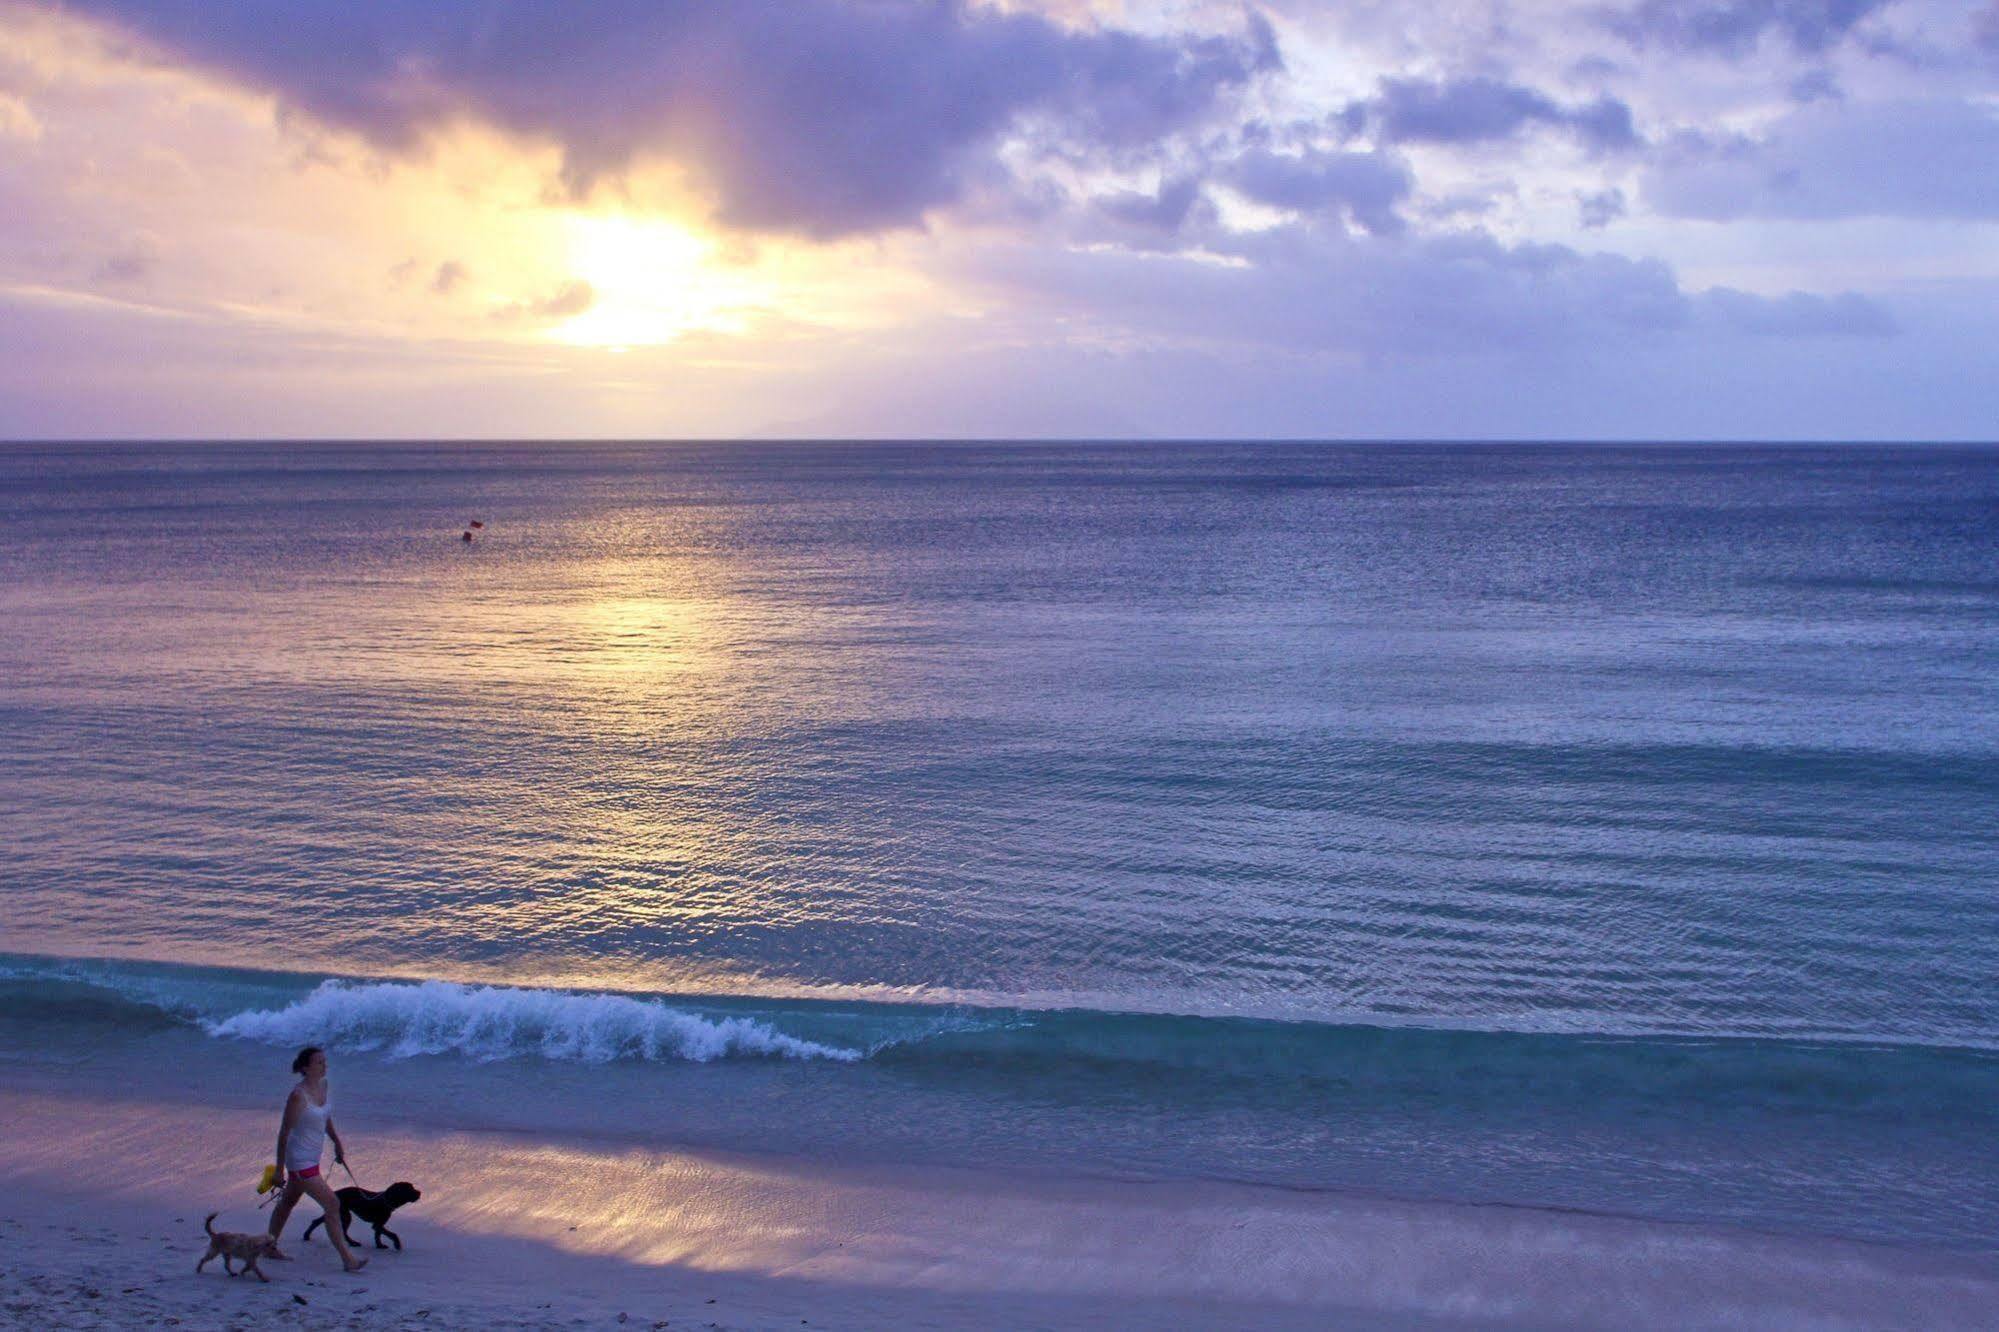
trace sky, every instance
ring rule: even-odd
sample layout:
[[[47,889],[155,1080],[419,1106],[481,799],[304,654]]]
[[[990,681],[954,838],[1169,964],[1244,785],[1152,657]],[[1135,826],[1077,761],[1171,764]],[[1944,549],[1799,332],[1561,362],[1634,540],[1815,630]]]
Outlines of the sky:
[[[0,438],[1266,438],[1999,439],[1999,0],[937,0],[0,0]]]

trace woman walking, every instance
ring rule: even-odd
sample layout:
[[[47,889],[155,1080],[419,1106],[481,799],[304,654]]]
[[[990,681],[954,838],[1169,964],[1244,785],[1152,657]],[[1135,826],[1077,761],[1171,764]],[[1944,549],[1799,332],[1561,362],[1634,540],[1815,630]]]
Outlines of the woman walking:
[[[300,1051],[291,1066],[301,1079],[288,1096],[277,1140],[276,1163],[282,1194],[270,1218],[269,1233],[275,1242],[300,1197],[308,1194],[324,1208],[327,1233],[347,1272],[358,1272],[368,1261],[353,1254],[342,1233],[338,1199],[321,1174],[320,1164],[325,1138],[332,1138],[336,1162],[344,1164],[344,1145],[331,1120],[331,1097],[326,1075],[328,1058],[320,1047],[308,1046]]]

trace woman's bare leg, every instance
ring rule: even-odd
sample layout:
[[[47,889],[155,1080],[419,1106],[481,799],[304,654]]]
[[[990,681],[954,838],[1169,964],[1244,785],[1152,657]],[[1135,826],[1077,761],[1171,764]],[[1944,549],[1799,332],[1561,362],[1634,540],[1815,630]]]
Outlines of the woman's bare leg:
[[[278,1240],[290,1215],[305,1190],[305,1182],[294,1176],[288,1176],[280,1197],[273,1208],[268,1229],[273,1241]],[[273,1258],[283,1257],[279,1254],[272,1253]]]
[[[324,1208],[326,1231],[347,1271],[357,1271],[366,1265],[367,1259],[356,1257],[347,1244],[342,1231],[338,1197],[322,1177],[316,1176],[301,1182],[305,1191]]]

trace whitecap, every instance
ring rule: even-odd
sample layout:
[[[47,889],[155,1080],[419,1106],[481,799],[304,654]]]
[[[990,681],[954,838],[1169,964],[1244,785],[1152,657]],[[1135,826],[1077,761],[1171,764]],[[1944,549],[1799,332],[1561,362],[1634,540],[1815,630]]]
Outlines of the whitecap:
[[[330,980],[296,1002],[279,1009],[245,1011],[201,1024],[212,1035],[281,1044],[321,1043],[337,1049],[380,1051],[393,1058],[454,1052],[484,1062],[529,1056],[594,1064],[623,1059],[709,1061],[737,1056],[854,1061],[864,1052],[787,1035],[765,1021],[744,1017],[709,1017],[626,995],[463,985],[451,982],[371,983]]]

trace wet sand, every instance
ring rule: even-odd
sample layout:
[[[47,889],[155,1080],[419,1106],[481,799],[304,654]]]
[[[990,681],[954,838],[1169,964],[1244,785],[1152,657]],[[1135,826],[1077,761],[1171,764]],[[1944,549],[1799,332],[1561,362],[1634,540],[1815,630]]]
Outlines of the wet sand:
[[[309,1214],[302,1206],[287,1234],[291,1263],[267,1263],[271,1283],[195,1271],[204,1213],[220,1208],[219,1229],[260,1227],[252,1186],[271,1127],[262,1117],[88,1094],[0,1088],[0,1326],[415,1327],[967,1328],[1204,1327],[1979,1327],[1999,1321],[1999,1258],[1685,1227],[1531,1209],[1425,1204],[1214,1183],[1145,1183],[660,1151],[369,1123],[345,1124],[365,1184],[411,1178],[426,1196],[396,1218],[406,1252],[372,1251],[364,1224],[353,1231],[373,1261],[360,1276],[341,1275],[329,1244],[297,1239]]]

